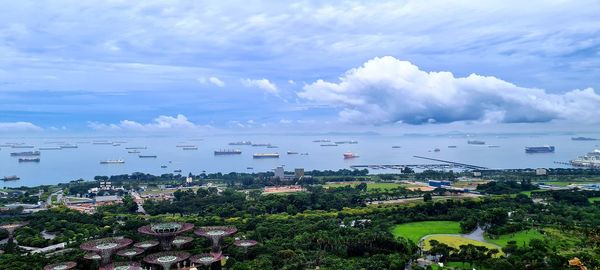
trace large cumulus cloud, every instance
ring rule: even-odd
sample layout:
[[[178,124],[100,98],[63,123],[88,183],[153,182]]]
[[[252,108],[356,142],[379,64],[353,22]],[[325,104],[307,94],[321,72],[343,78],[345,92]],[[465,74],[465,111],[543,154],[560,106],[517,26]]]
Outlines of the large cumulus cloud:
[[[414,124],[437,122],[442,123],[466,121],[516,123],[525,122],[545,122],[557,119],[564,119],[585,122],[600,122],[600,97],[593,89],[575,90],[559,94],[549,93],[542,89],[520,87],[497,78],[472,74],[466,77],[455,77],[451,72],[426,72],[409,62],[388,56],[369,60],[360,67],[349,70],[335,82],[319,80],[305,86],[298,95],[302,98],[341,109],[339,115],[344,121],[380,124],[400,122]]]

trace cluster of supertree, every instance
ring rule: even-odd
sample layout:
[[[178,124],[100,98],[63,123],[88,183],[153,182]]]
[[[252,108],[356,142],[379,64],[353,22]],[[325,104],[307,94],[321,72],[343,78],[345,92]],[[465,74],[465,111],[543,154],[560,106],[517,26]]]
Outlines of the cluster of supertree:
[[[87,252],[84,259],[98,262],[100,270],[110,270],[114,269],[127,270],[153,269],[153,266],[159,266],[163,269],[168,270],[174,267],[187,269],[197,267],[220,267],[222,261],[227,257],[222,254],[223,239],[236,233],[237,229],[233,227],[223,226],[201,227],[194,231],[195,235],[207,238],[212,242],[210,253],[192,255],[184,251],[177,251],[172,249],[185,249],[195,238],[181,235],[192,230],[195,226],[189,223],[171,222],[165,222],[139,227],[138,232],[146,235],[153,236],[157,240],[148,240],[135,243],[130,239],[122,237],[114,237],[91,240],[80,245],[81,249]],[[257,244],[255,240],[236,239],[233,245],[242,249],[245,255],[249,248]],[[76,264],[72,262],[64,262],[46,266],[44,270],[58,270],[74,268]],[[113,262],[113,254],[128,260],[123,262]]]

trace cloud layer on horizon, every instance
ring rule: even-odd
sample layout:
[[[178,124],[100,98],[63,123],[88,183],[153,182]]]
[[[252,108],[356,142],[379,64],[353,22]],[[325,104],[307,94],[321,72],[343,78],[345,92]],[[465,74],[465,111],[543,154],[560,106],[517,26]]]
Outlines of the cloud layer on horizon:
[[[196,124],[188,120],[186,116],[179,114],[176,117],[163,115],[159,116],[149,123],[141,123],[129,120],[123,120],[116,124],[109,124],[94,122],[89,122],[87,126],[97,131],[117,131],[140,132],[156,132],[184,130],[191,131],[205,131],[212,128],[209,126]]]
[[[459,121],[474,121],[488,123],[508,123],[547,122],[553,120],[565,120],[595,123],[600,122],[600,96],[591,88],[581,90],[577,89],[560,94],[551,94],[542,89],[521,87],[494,77],[472,74],[466,77],[456,77],[450,72],[427,72],[407,61],[401,61],[393,57],[388,56],[369,60],[359,67],[348,71],[340,77],[338,82],[319,80],[304,86],[298,96],[308,100],[340,109],[339,116],[344,121],[356,123],[386,124],[399,122],[412,124],[433,123],[447,123]]]
[[[5,133],[9,133],[28,132],[34,132],[43,131],[44,129],[30,122],[0,122],[0,132]]]

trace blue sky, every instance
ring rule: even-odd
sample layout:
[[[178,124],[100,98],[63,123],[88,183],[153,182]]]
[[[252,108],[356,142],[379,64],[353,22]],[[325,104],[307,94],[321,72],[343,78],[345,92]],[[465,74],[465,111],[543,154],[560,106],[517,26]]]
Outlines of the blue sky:
[[[501,129],[514,124],[539,129],[568,129],[582,126],[596,128],[600,119],[600,74],[600,1],[339,1],[332,5],[319,1],[54,1],[8,1],[0,11],[0,132],[149,132],[188,129],[200,132],[216,131],[313,129],[334,130],[397,130],[487,128],[491,125]]]

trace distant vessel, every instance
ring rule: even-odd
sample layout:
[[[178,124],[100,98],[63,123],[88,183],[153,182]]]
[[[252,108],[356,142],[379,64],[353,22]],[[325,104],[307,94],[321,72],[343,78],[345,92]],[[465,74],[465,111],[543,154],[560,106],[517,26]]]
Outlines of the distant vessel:
[[[313,140],[313,142],[318,143],[332,142],[328,139],[320,139],[318,140]]]
[[[348,141],[339,141],[333,142],[336,144],[358,144],[358,141],[352,140]]]
[[[576,141],[595,141],[599,139],[588,137],[572,137],[571,140]]]
[[[167,166],[165,165],[161,165],[161,168],[167,168]]]
[[[439,152],[442,151],[438,148],[435,148],[434,151],[435,152]]]
[[[450,145],[450,146],[447,147],[449,148],[456,148],[458,147],[454,145]]]
[[[146,147],[127,147],[124,149],[129,150],[143,150],[148,148]]]
[[[501,146],[495,145],[488,145],[488,148],[498,148]]]
[[[257,159],[266,158],[279,158],[279,154],[277,153],[258,153],[253,155],[253,158]]]
[[[40,162],[40,158],[19,158],[18,161],[21,162]]]
[[[16,176],[17,175],[14,175],[10,176],[5,176],[2,178],[0,180],[5,181],[13,181],[20,180],[20,177]]]
[[[122,159],[118,159],[116,160],[108,160],[100,161],[100,164],[122,164],[126,162]]]
[[[60,150],[63,148],[59,147],[40,147],[39,150]]]
[[[109,141],[93,141],[92,144],[99,145],[112,145],[113,143]]]
[[[241,141],[237,142],[230,142],[229,145],[252,145],[252,142],[250,141]]]
[[[268,148],[278,148],[278,146],[270,145],[268,146],[266,147]]]
[[[245,169],[250,170],[254,169],[252,168],[254,167],[248,167]]]
[[[18,152],[12,153],[9,155],[14,156],[40,156],[40,151],[29,151],[27,152]]]
[[[583,156],[581,156],[576,159],[570,161],[571,166],[579,167],[596,168],[600,168],[600,150],[597,149]]]
[[[67,149],[74,148],[78,148],[78,146],[76,145],[61,145],[60,148]]]
[[[525,152],[528,153],[552,153],[555,151],[555,147],[553,146],[539,146],[535,147],[525,147]]]
[[[121,144],[119,143],[113,143],[112,146],[121,146]]]
[[[392,146],[392,148],[396,149],[401,148],[401,146]]]
[[[183,171],[179,169],[178,169],[173,171],[176,173],[180,173]]]
[[[344,159],[350,159],[359,157],[360,156],[355,155],[351,152],[347,152],[343,154]]]
[[[468,140],[467,144],[468,142],[468,144],[477,145],[485,145],[485,142],[484,141],[476,140]]]
[[[252,144],[253,147],[267,147],[271,146],[271,144],[263,143],[258,143],[256,144]]]
[[[196,147],[196,145],[176,145],[176,147],[181,148],[189,148]]]
[[[198,147],[183,147],[182,150],[198,150]]]
[[[240,154],[243,152],[237,149],[222,149],[220,150],[216,150],[214,151],[214,155],[235,155]]]
[[[134,151],[128,151],[128,153],[141,153],[141,152],[137,150],[132,150]]]
[[[336,144],[322,144],[319,146],[324,147],[330,147],[339,146]]]
[[[139,158],[157,158],[157,155],[138,155]]]
[[[299,155],[309,155],[309,153],[302,153]]]
[[[34,148],[34,146],[28,145],[12,145],[11,148]]]
[[[298,153],[299,152],[287,151],[287,154],[290,155],[297,155]]]

